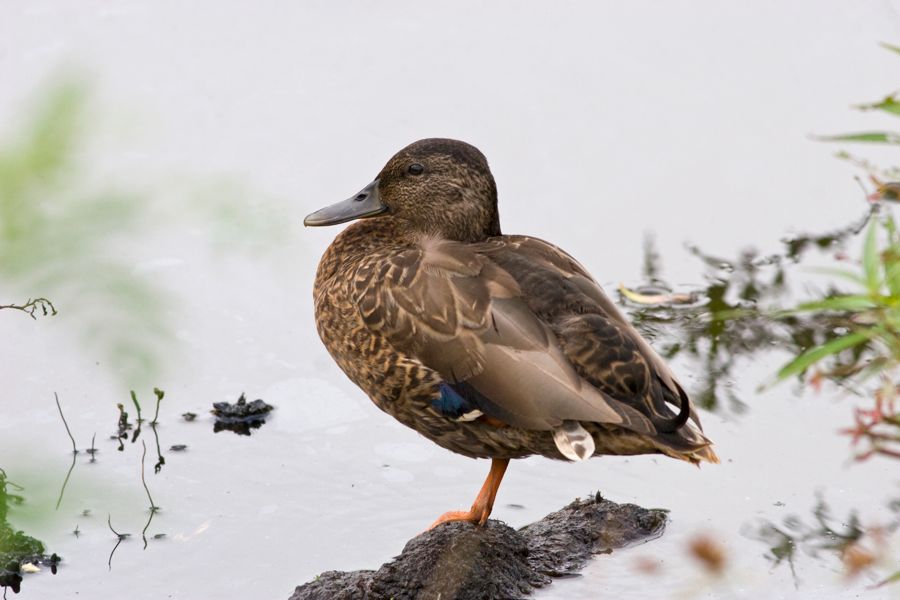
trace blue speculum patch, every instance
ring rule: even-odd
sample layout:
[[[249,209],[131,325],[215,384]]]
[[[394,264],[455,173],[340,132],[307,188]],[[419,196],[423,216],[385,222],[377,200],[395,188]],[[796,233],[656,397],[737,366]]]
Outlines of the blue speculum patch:
[[[468,412],[477,409],[476,405],[465,397],[449,383],[440,383],[439,388],[441,393],[440,397],[432,401],[434,408],[443,414],[453,418],[457,418]]]

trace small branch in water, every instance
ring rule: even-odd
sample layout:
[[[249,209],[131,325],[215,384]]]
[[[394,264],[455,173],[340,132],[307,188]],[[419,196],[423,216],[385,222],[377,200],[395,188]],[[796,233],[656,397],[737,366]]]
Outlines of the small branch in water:
[[[76,456],[79,452],[76,445],[74,437],[71,432],[63,413],[59,399],[58,394],[54,392],[55,401],[60,415],[68,435],[72,443],[73,453],[72,462],[68,470],[60,491],[55,509],[58,510],[61,504],[69,480],[75,466]]]
[[[135,391],[131,390],[130,393],[131,398],[136,408],[137,412],[137,422],[139,423],[143,421],[141,414],[141,408],[139,403],[136,397]]]
[[[108,563],[108,567],[111,571],[111,561],[114,554],[116,550],[123,540],[131,535],[127,533],[120,533],[115,530],[111,524],[111,515],[108,514],[108,525],[111,531],[116,535],[118,539],[109,556]]]
[[[97,448],[96,450],[95,445],[96,431],[92,437],[91,448],[87,452],[91,455],[90,462],[92,463],[96,462],[96,458]]]
[[[58,396],[58,393],[54,392],[55,399],[58,410],[67,432],[69,436],[72,443],[73,449],[73,454],[77,454],[78,452],[74,438],[67,423],[62,411]]]
[[[158,460],[154,467],[154,473],[157,475],[165,464],[165,459],[162,454],[157,430],[159,409],[161,401],[166,393],[158,388],[154,388],[154,393],[156,396],[156,408],[154,417],[150,424],[154,435],[158,457]]]
[[[145,442],[142,439],[143,452],[141,462],[141,479],[149,500],[150,502],[150,514],[147,522],[142,531],[142,538],[144,542],[144,549],[146,549],[148,544],[146,536],[146,532],[152,521],[154,514],[160,509],[155,504],[150,494],[150,492],[145,479],[145,468],[146,446]],[[155,427],[153,427],[154,431],[155,433]]]
[[[117,403],[117,407],[119,410],[118,429],[116,437],[118,439],[119,445],[118,449],[120,452],[124,450],[124,445],[123,441],[128,439],[127,431],[131,426],[128,421],[128,414],[124,409],[124,405],[121,403]]]
[[[150,502],[150,508],[151,512],[159,511],[159,507],[155,505],[146,482],[145,475],[145,469],[146,445],[144,441],[142,440],[143,451],[142,455],[141,464],[141,479],[149,500]]]
[[[132,443],[136,442],[136,441],[140,435],[142,428],[143,419],[141,415],[141,408],[136,397],[136,393],[132,390],[130,394],[137,411],[137,418],[136,416],[137,427],[134,432],[132,438]]]
[[[129,536],[131,534],[125,533],[120,533],[115,530],[111,524],[111,514],[108,514],[108,525],[110,529],[120,540],[125,538]]]
[[[165,396],[165,392],[155,387],[153,391],[157,398],[155,414],[153,420],[151,421],[151,425],[155,425],[158,424],[158,418],[160,403]]]
[[[48,299],[41,297],[42,298],[30,299],[25,303],[21,305],[14,304],[0,305],[0,309],[12,309],[21,311],[27,313],[32,319],[36,319],[35,313],[40,310],[44,317],[48,315],[55,316],[57,311],[52,303]]]
[[[58,510],[64,495],[64,493],[71,475],[74,469],[75,464],[77,455],[73,454],[72,461],[67,473],[60,491],[56,505],[56,510]]]
[[[158,434],[155,423],[151,423],[151,428],[153,432],[155,440],[158,457],[158,461],[154,466],[154,473],[157,474],[161,471],[162,468],[165,464],[165,459],[161,452],[160,444]]]

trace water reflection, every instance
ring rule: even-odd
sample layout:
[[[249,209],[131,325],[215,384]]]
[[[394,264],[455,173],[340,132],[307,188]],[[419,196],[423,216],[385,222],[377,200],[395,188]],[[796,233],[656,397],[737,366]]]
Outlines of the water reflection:
[[[664,279],[662,265],[651,238],[647,239],[644,250],[643,284],[631,290],[620,290],[621,299],[635,325],[666,359],[685,358],[692,364],[686,370],[698,374],[698,380],[691,391],[694,400],[707,410],[743,413],[747,408],[746,400],[732,384],[735,364],[776,348],[795,354],[843,335],[850,324],[845,316],[838,313],[772,316],[771,307],[783,305],[792,292],[791,279],[797,275],[798,267],[813,256],[825,254],[842,256],[846,243],[861,232],[873,212],[868,208],[864,215],[847,227],[820,234],[802,234],[783,239],[781,252],[763,256],[753,249],[748,249],[732,260],[708,253],[696,245],[688,248],[704,267],[706,284],[703,288],[678,291]],[[857,361],[866,347],[860,346],[850,361]],[[826,297],[837,290],[830,288],[822,292]]]
[[[799,551],[813,558],[829,555],[841,561],[846,576],[854,577],[873,567],[888,554],[887,540],[900,526],[900,498],[888,502],[888,507],[894,516],[888,523],[872,527],[863,527],[857,510],[851,510],[845,518],[835,518],[823,495],[819,494],[810,519],[791,514],[779,524],[764,520],[748,525],[743,532],[747,537],[761,541],[768,547],[766,556],[776,568],[787,563],[798,588],[800,584],[796,569]]]

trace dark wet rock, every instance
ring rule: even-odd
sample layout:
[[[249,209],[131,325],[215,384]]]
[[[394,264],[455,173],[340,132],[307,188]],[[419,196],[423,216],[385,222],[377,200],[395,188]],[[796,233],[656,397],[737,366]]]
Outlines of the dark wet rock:
[[[258,428],[265,423],[266,416],[272,411],[273,407],[260,399],[247,403],[246,396],[242,394],[236,403],[220,402],[214,403],[212,412],[216,417],[214,432],[225,430],[232,431],[240,435],[250,435],[252,429]]]
[[[536,522],[517,531],[499,521],[491,520],[483,527],[458,522],[444,524],[409,541],[400,555],[376,571],[324,572],[313,581],[297,587],[290,600],[411,600],[415,599],[470,600],[515,599],[529,595],[534,589],[549,584],[552,578],[576,574],[594,554],[604,553],[662,535],[666,520],[666,511],[645,509],[631,504],[618,504],[604,499],[598,494],[590,499],[578,500]]]

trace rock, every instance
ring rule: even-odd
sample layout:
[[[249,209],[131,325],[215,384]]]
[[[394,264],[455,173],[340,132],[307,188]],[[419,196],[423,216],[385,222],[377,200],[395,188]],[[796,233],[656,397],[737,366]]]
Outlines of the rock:
[[[261,427],[266,421],[267,415],[272,411],[273,407],[262,400],[258,399],[248,403],[243,392],[236,403],[220,402],[214,403],[212,412],[216,418],[214,425],[214,432],[226,430],[242,435],[250,435],[252,430]]]
[[[646,509],[630,504],[618,504],[604,499],[598,494],[586,500],[578,500],[532,524],[517,531],[499,521],[491,520],[483,527],[461,522],[447,523],[421,534],[408,542],[400,555],[376,571],[324,572],[313,581],[297,587],[289,600],[492,600],[520,598],[551,582],[553,577],[573,575],[593,556],[661,535],[666,523],[666,511]]]

